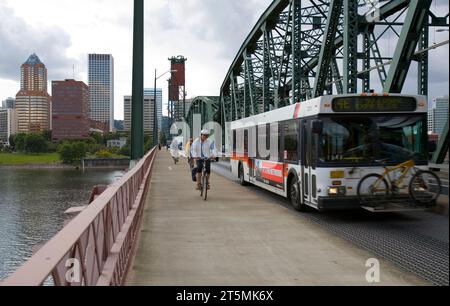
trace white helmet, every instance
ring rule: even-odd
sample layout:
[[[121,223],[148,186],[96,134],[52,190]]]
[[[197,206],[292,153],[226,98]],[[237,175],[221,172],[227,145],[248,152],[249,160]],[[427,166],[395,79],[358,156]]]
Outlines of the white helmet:
[[[209,136],[210,134],[209,130],[205,129],[201,131],[201,135]]]

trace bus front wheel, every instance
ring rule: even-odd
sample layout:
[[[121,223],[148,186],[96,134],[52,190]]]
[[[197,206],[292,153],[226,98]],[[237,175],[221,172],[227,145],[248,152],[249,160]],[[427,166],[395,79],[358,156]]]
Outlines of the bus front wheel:
[[[303,202],[301,199],[301,195],[298,177],[293,175],[290,179],[289,182],[289,192],[288,194],[291,205],[298,211],[302,212],[306,212],[308,207]]]

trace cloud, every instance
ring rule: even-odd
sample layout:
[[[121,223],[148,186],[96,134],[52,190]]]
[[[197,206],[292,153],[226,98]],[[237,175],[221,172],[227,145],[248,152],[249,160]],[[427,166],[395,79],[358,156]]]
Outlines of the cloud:
[[[0,18],[1,22],[0,33],[0,44],[1,48],[0,57],[0,78],[10,80],[18,81],[20,78],[20,65],[26,61],[30,54],[35,52],[47,67],[49,73],[48,80],[69,78],[72,74],[72,64],[78,64],[78,60],[72,59],[66,56],[66,51],[71,45],[71,40],[69,34],[59,27],[50,27],[36,28],[27,24],[26,21],[16,16],[14,11],[3,2],[0,2]]]
[[[261,13],[271,2],[270,0],[260,1],[251,1],[229,0],[225,1],[207,0],[187,0],[185,1],[170,1],[162,7],[154,10],[150,11],[151,19],[156,20],[155,24],[158,24],[157,32],[165,31],[177,28],[181,29],[195,41],[213,44],[215,46],[210,49],[218,51],[216,56],[227,59],[233,59],[241,45],[255,24]],[[155,30],[155,35],[158,35]]]

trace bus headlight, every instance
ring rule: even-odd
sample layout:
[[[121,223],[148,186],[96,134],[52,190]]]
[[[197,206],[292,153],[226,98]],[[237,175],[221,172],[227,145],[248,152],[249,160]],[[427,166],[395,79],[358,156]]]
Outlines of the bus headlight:
[[[332,196],[345,195],[346,195],[346,187],[344,186],[333,186],[328,188],[328,195]]]

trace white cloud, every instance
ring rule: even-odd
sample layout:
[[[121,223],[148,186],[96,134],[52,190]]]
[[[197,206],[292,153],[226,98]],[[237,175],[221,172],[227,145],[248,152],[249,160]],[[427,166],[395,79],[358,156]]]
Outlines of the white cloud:
[[[123,96],[131,94],[133,0],[0,0],[0,15],[1,19],[0,38],[0,99],[15,95],[19,88],[19,67],[32,52],[36,52],[46,64],[49,71],[49,79],[71,76],[72,64],[76,65],[76,77],[87,82],[87,53],[112,53],[115,59],[115,82],[116,118],[123,118]],[[188,58],[186,68],[188,97],[199,95],[218,95],[224,78],[236,53],[256,22],[272,0],[154,0],[146,2],[145,49],[145,87],[153,87],[154,68],[160,74],[170,69],[168,58],[172,56],[183,55]],[[430,78],[435,82],[448,85],[448,46],[432,53]],[[158,87],[164,88],[164,100],[167,100],[167,78],[161,78],[158,82]],[[448,32],[437,34],[438,39],[448,39]],[[442,90],[443,86],[432,84],[433,90]],[[441,64],[445,60],[445,68]]]
[[[131,93],[133,0],[127,0],[0,0],[0,9],[7,11],[6,16],[12,27],[19,23],[24,29],[14,35],[18,39],[25,39],[23,33],[27,33],[33,38],[28,44],[29,48],[25,48],[20,44],[13,44],[11,40],[1,40],[1,44],[7,44],[12,53],[1,58],[1,62],[8,62],[8,75],[0,75],[0,97],[13,96],[18,90],[19,67],[32,52],[36,52],[46,64],[49,71],[49,79],[70,77],[75,63],[76,77],[87,82],[87,53],[112,53],[115,59],[116,118],[123,118],[123,96]],[[237,0],[218,1],[214,0],[160,0],[158,1],[146,1],[146,37],[145,85],[153,88],[153,77],[155,67],[161,73],[170,69],[168,58],[172,56],[183,55],[188,58],[187,67],[187,90],[189,96],[202,95],[218,95],[222,82],[233,56],[259,16],[272,0],[255,0],[244,2]],[[168,85],[162,77],[157,84],[165,90]],[[11,86],[11,79],[16,80],[16,86]]]

